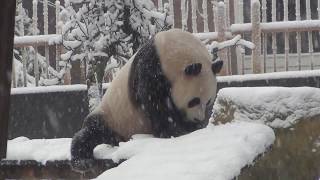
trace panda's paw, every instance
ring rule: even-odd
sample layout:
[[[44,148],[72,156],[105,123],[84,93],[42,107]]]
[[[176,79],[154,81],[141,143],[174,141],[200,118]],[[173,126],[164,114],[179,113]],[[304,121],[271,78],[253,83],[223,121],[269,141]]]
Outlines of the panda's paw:
[[[82,173],[87,172],[92,170],[94,166],[94,159],[72,159],[71,162],[71,166],[72,170],[78,172]]]

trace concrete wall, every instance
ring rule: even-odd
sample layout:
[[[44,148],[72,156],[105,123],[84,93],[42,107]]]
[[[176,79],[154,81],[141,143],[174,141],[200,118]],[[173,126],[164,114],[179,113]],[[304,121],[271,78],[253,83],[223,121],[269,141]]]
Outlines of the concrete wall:
[[[12,94],[11,97],[9,127],[9,139],[21,136],[25,136],[29,138],[48,138],[71,137],[81,126],[83,120],[89,111],[88,103],[87,90],[83,88],[80,90],[58,91],[48,92],[42,91],[35,93],[20,93]],[[319,76],[307,77],[282,78],[278,79],[258,80],[234,81],[228,81],[220,80],[218,83],[218,89],[226,87],[243,87],[266,86],[273,86],[296,87],[301,86],[320,87],[320,74]]]
[[[9,139],[21,136],[25,136],[29,138],[49,138],[72,137],[75,131],[80,129],[83,120],[89,111],[88,104],[87,90],[73,90],[71,91],[39,92],[31,93],[19,93],[11,95],[9,127]]]

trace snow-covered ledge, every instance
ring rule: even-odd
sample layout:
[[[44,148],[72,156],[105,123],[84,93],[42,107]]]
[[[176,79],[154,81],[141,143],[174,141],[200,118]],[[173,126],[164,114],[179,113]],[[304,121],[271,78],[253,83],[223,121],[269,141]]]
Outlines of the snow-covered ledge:
[[[281,87],[242,87],[240,88],[224,88],[219,91],[213,108],[213,121],[218,122],[227,122],[233,120],[239,120],[263,123],[275,128],[287,128],[297,123],[299,120],[311,118],[320,114],[320,88],[302,87],[291,88]]]
[[[319,179],[320,155],[320,88],[302,87],[291,88],[277,87],[244,87],[242,88],[224,88],[219,91],[214,107],[214,119],[214,123],[219,124],[234,122],[238,121],[255,123],[268,125],[274,129],[276,139],[270,152],[261,157],[254,165],[243,170],[237,179],[242,180],[248,180],[291,179]]]
[[[115,179],[128,180],[135,179],[144,180],[167,179],[165,180],[188,179],[202,180],[221,179],[225,180],[232,179],[240,174],[242,168],[253,164],[257,156],[267,151],[268,147],[274,142],[275,136],[273,130],[267,126],[260,124],[241,122],[237,122],[228,124],[215,126],[211,124],[207,128],[199,130],[184,136],[168,139],[164,139],[154,138],[149,135],[136,135],[128,142],[120,143],[120,147],[112,147],[105,145],[101,145],[95,148],[94,154],[96,158],[111,159],[117,163],[121,160],[127,159],[118,166],[104,172],[98,179]],[[7,160],[35,160],[44,164],[49,161],[70,159],[70,138],[56,139],[37,139],[31,140],[25,137],[21,137],[8,141],[8,147]],[[69,177],[60,177],[64,179]]]

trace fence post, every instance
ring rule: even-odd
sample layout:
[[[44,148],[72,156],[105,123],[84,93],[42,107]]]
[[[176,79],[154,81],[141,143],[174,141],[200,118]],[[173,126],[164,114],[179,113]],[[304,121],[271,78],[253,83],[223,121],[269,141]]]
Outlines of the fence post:
[[[212,6],[213,17],[214,27],[214,31],[217,32],[218,30],[217,31],[218,27],[217,22],[218,21],[217,14],[217,1],[216,0],[212,0],[211,2]]]
[[[48,35],[48,0],[43,0],[43,8],[44,24],[44,34],[47,35]],[[45,48],[45,57],[46,67],[44,69],[46,77],[47,78],[49,78],[48,68],[49,66],[49,47],[46,43]]]
[[[15,0],[2,0],[0,8],[0,48],[0,85],[1,89],[0,94],[0,160],[6,157],[7,146],[8,134],[8,128],[10,100],[10,93],[11,87],[10,89],[11,79],[9,75],[13,72],[11,70],[12,66],[13,52],[14,23],[15,14],[16,2]]]
[[[33,68],[34,66],[35,81],[35,85],[38,86],[39,84],[39,68],[38,59],[37,54],[38,56],[38,51],[37,46],[34,46],[35,55],[34,60],[34,64]],[[38,19],[37,14],[37,8],[38,2],[37,0],[33,0],[33,19],[32,17],[33,21],[33,35],[37,35],[38,31],[37,33],[37,28],[38,22],[37,24]]]
[[[274,31],[272,34],[272,45],[273,61],[273,66],[274,70],[272,71],[276,72],[277,70],[277,43],[276,34]],[[276,0],[272,0],[272,22],[276,22],[277,21],[276,16]]]
[[[253,0],[251,6],[251,12],[252,30],[252,41],[255,45],[255,49],[252,52],[252,65],[253,73],[261,73],[261,62],[260,58],[261,52],[261,37],[260,18],[260,4],[259,0]]]
[[[208,21],[208,17],[207,4],[207,0],[203,0],[202,4],[203,14],[204,31],[205,32],[209,32]]]
[[[188,14],[188,0],[181,0],[181,14],[182,28],[183,30],[187,30],[188,28],[187,24]]]
[[[289,51],[289,33],[287,32],[285,32],[285,71],[288,71],[288,67]],[[284,10],[283,8],[284,12],[284,19],[282,20],[287,21],[288,21],[288,0],[284,0],[283,2]]]
[[[225,32],[230,32],[230,1],[228,0],[224,0],[225,6]],[[228,69],[229,75],[233,74],[232,68],[231,53],[231,48],[227,48],[226,52],[227,54],[227,61],[229,69],[229,71]]]
[[[196,13],[197,9],[197,1],[195,0],[191,0],[192,16],[192,31],[193,33],[197,33],[198,32],[197,29],[197,11]]]
[[[26,68],[27,70],[26,63],[27,65],[26,58],[27,58],[26,55],[26,49],[24,46],[22,49],[21,47],[22,56],[23,72],[23,86],[26,87],[27,87],[27,72]],[[25,19],[21,18],[20,25],[19,23],[21,34],[19,35],[24,36],[24,20]],[[23,2],[21,2],[18,8],[19,8],[19,12],[20,14],[23,10]]]
[[[263,73],[266,73],[267,71],[267,33],[263,33]],[[262,22],[266,23],[267,21],[267,4],[266,0],[262,0]]]
[[[301,70],[301,33],[299,32],[298,31],[296,36],[297,42],[297,48],[298,60],[299,70]],[[296,20],[299,21],[301,20],[300,5],[300,0],[297,0],[295,1],[296,5]]]
[[[312,71],[314,68],[314,64],[313,49],[313,36],[312,31],[308,31],[308,35],[309,49],[309,54],[311,58],[310,63],[310,67]],[[306,8],[307,20],[311,20],[311,11],[310,0],[306,0]]]
[[[244,23],[243,22],[243,0],[234,0],[235,23],[238,24]],[[244,54],[242,54],[242,48],[241,46],[237,46],[236,49],[237,64],[238,70],[237,70],[239,74],[244,74],[244,68],[243,70],[244,64],[244,58],[241,57],[244,57]]]
[[[226,39],[225,35],[226,29],[225,24],[226,26],[225,11],[225,4],[222,2],[218,2],[217,7],[217,12],[216,10],[217,19],[216,17],[217,23],[218,41],[219,42],[225,41]],[[229,75],[229,66],[228,62],[227,49],[223,49],[218,52],[220,59],[224,61],[224,65],[220,73],[222,75]]]
[[[174,15],[174,1],[173,0],[169,0],[169,4],[170,10],[171,13],[170,13],[172,16],[172,20],[173,28],[177,27],[175,26]]]
[[[61,1],[57,0],[55,2],[55,7],[56,7],[55,11],[56,15],[56,34],[60,34],[61,33],[60,31],[59,22],[60,16],[59,18],[60,8],[60,2]],[[56,70],[59,71],[60,71],[60,66],[59,64],[60,60],[60,56],[61,52],[60,49],[60,45],[56,45]]]

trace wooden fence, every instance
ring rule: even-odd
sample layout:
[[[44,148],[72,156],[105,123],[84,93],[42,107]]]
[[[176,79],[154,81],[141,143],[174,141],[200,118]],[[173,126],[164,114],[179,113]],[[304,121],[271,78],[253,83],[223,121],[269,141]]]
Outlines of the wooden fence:
[[[163,9],[166,3],[169,5],[171,14],[174,20],[174,28],[181,28],[191,32],[205,42],[216,41],[223,41],[231,38],[239,34],[245,39],[254,43],[257,47],[251,52],[239,47],[222,50],[219,54],[220,58],[224,60],[225,65],[221,75],[274,72],[279,71],[300,70],[315,69],[320,67],[320,40],[319,36],[320,26],[320,0],[316,2],[309,0],[295,0],[294,6],[292,6],[293,1],[285,0],[280,1],[272,0],[227,0],[221,1],[215,0],[211,1],[205,0],[183,0],[179,1],[169,0],[154,0],[159,9]],[[15,37],[15,47],[26,47],[32,45],[37,51],[37,47],[41,46],[45,46],[45,56],[48,65],[49,45],[56,45],[56,70],[59,71],[60,49],[60,45],[62,41],[60,27],[56,25],[56,34],[52,35],[48,35],[48,17],[47,12],[48,0],[43,0],[44,20],[44,35],[39,35],[34,30],[34,36],[28,37]],[[37,0],[33,0],[33,24],[35,30],[37,26]],[[39,77],[37,58],[34,62],[35,70],[35,84],[38,85]],[[55,0],[56,15],[55,19],[59,21],[60,2]],[[295,19],[289,18],[289,9],[291,13],[293,7],[295,7]],[[317,7],[316,11],[312,10],[310,2]],[[276,6],[278,2],[282,2],[282,8]],[[303,52],[302,49],[308,46],[308,52]],[[277,17],[277,12],[284,15],[281,18]],[[299,5],[304,4],[305,10]],[[282,43],[284,47],[276,46]],[[317,16],[312,15],[316,12]],[[23,63],[25,69],[25,63]]]
[[[56,65],[55,70],[59,73],[59,64],[61,52],[62,37],[61,32],[61,28],[58,21],[59,21],[60,5],[60,1],[58,0],[55,1],[55,4],[50,5],[55,7],[55,11],[56,17],[55,15],[56,23],[55,22],[56,30],[56,34],[48,34],[49,21],[48,20],[48,9],[49,5],[48,0],[42,0],[40,1],[36,0],[32,0],[32,36],[24,36],[24,25],[22,20],[19,25],[23,36],[14,37],[14,47],[23,49],[22,50],[23,77],[24,86],[27,86],[27,65],[26,61],[27,61],[26,47],[32,46],[35,50],[36,55],[33,64],[35,85],[39,86],[40,75],[39,72],[39,62],[37,54],[39,47],[44,47],[45,66],[44,71],[46,78],[48,78],[50,69],[49,66],[50,65],[49,58],[49,46],[55,46],[55,63]],[[43,30],[44,34],[39,36],[38,31],[38,3],[42,1],[43,9]],[[13,84],[12,82],[14,88],[16,80],[15,73],[13,73],[13,79],[12,77]],[[22,9],[22,3],[20,3],[18,9]]]
[[[240,33],[245,39],[253,42],[256,46],[252,53],[246,51],[238,46],[235,53],[230,50],[220,53],[220,57],[226,61],[225,71],[224,75],[235,74],[256,73],[260,73],[281,71],[315,69],[320,67],[320,59],[315,57],[320,57],[319,48],[320,40],[319,36],[320,26],[320,0],[318,2],[309,0],[295,0],[295,2],[287,0],[278,1],[274,0],[226,0],[222,1],[214,0],[209,2],[206,0],[190,0],[174,1],[168,1],[170,7],[174,7],[172,14],[175,20],[174,27],[186,29],[195,33],[204,40],[208,39],[220,41],[228,39]],[[295,7],[295,19],[289,18],[289,2],[290,2],[290,11],[292,17],[292,7]],[[297,36],[293,43],[296,47],[289,46],[289,40],[292,41],[292,35]],[[308,52],[302,52],[302,44],[308,46]],[[162,6],[164,2],[159,0],[157,6]],[[307,31],[307,35],[302,40],[302,35]],[[317,6],[317,8],[311,8],[311,3]],[[277,47],[277,44],[283,44],[284,47]],[[314,45],[317,45],[317,52],[315,53]],[[208,33],[212,29],[217,33]],[[285,52],[278,52],[283,48]],[[268,47],[271,47],[271,51],[268,51]],[[207,10],[211,8],[211,13]],[[283,14],[281,18],[278,14]],[[278,3],[283,6],[277,6]],[[285,42],[276,42],[281,40]],[[209,29],[210,26],[215,28]],[[190,12],[188,8],[192,9]],[[232,69],[235,65],[236,68]]]

